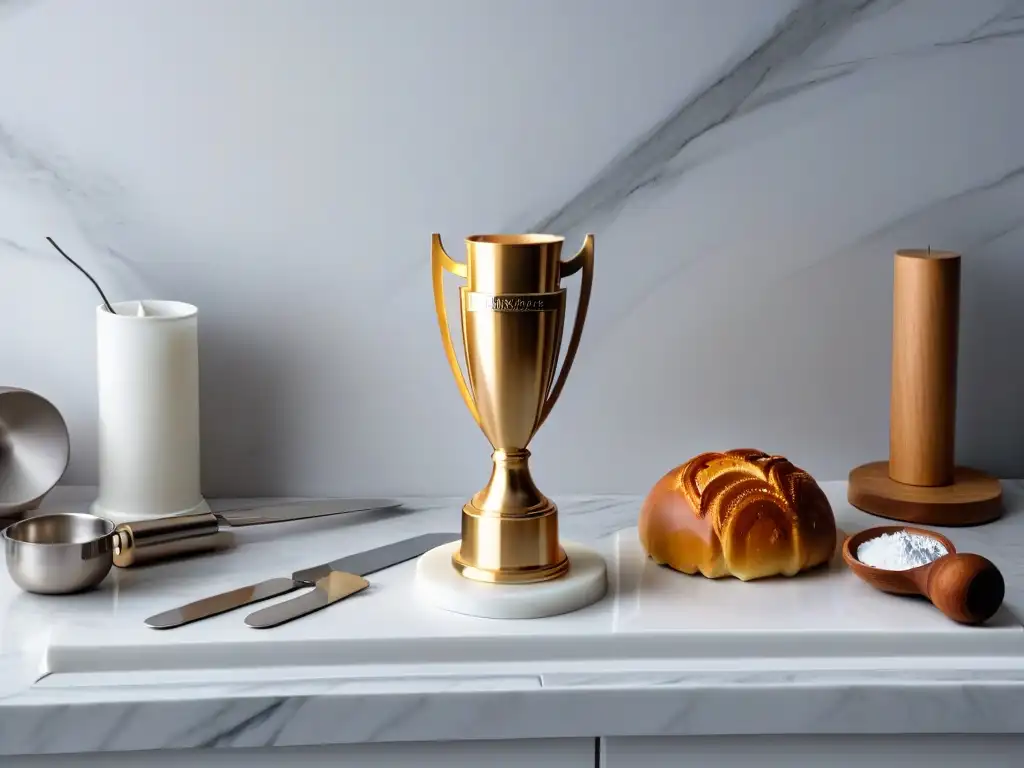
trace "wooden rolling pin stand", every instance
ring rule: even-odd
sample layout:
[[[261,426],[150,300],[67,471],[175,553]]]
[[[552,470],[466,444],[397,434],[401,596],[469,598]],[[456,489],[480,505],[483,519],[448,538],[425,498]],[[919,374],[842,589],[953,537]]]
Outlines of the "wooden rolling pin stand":
[[[955,466],[955,437],[960,278],[960,254],[928,250],[899,250],[895,255],[894,278],[894,305],[889,460],[858,466],[849,474],[848,499],[853,506],[872,514],[909,523],[944,526],[967,526],[990,522],[1003,514],[1000,481],[977,470]]]

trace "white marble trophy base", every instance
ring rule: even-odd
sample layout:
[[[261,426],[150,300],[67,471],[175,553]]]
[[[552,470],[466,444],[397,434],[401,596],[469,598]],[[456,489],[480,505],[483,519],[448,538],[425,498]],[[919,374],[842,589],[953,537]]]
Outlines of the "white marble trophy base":
[[[529,584],[494,584],[479,582],[461,576],[452,565],[452,555],[462,543],[457,541],[434,548],[419,558],[416,570],[416,589],[419,596],[436,607],[455,613],[485,618],[504,619],[521,619],[540,618],[573,612],[596,602],[604,597],[607,587],[606,564],[602,556],[594,550],[572,542],[560,542],[570,560],[570,570],[565,576],[551,581]]]
[[[99,499],[91,504],[90,510],[91,514],[105,519],[117,524],[192,514],[208,514],[212,512],[207,501],[202,498],[197,504],[190,508],[164,514],[147,514],[145,510],[140,509],[134,510],[115,510],[104,507]]]

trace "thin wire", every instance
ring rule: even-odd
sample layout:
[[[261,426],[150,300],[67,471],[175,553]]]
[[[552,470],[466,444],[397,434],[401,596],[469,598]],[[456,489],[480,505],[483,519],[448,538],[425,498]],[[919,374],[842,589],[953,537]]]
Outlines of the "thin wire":
[[[51,237],[47,236],[46,239],[63,257],[80,271],[90,280],[99,293],[107,310],[113,314],[117,314],[105,295],[102,289],[94,278],[82,267],[63,251]]]

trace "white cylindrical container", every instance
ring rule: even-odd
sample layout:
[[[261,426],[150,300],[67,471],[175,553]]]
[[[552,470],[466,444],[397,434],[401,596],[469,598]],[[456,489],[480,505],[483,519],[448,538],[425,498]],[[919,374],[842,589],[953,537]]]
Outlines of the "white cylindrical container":
[[[97,310],[99,494],[92,506],[92,513],[117,522],[144,520],[161,516],[210,511],[200,488],[199,367],[198,358],[197,307],[182,302],[147,300],[114,303],[115,315],[101,305]]]

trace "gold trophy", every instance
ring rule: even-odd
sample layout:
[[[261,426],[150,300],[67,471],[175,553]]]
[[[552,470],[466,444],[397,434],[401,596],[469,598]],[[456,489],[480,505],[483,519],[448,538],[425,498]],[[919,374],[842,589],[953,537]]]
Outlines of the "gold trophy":
[[[475,235],[466,238],[467,262],[456,262],[445,252],[439,234],[432,235],[432,272],[435,307],[445,352],[463,400],[493,448],[493,469],[488,483],[462,508],[461,543],[451,548],[449,574],[458,574],[455,580],[497,585],[526,585],[559,580],[570,572],[570,559],[559,540],[557,506],[535,486],[528,469],[528,443],[547,418],[562,391],[579,346],[592,288],[594,248],[593,236],[588,234],[581,250],[570,261],[560,261],[564,238],[542,234]],[[443,286],[444,271],[467,279],[460,289],[461,321],[468,381],[459,364],[449,329]],[[556,374],[566,310],[566,292],[560,280],[581,271],[582,282],[576,314],[561,370]],[[604,563],[602,559],[596,573],[591,573],[590,603],[605,593]]]

